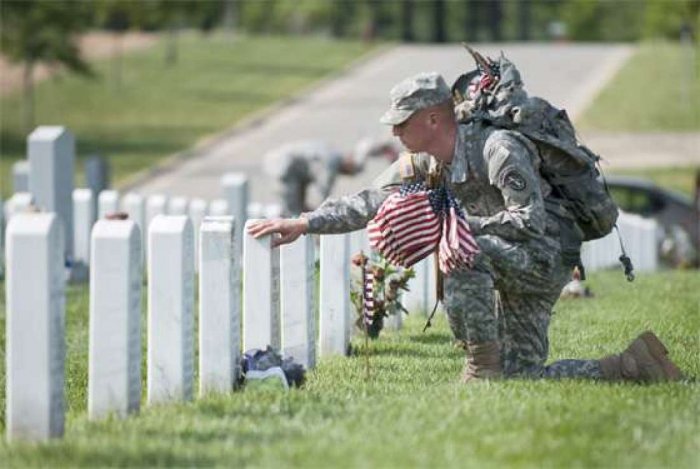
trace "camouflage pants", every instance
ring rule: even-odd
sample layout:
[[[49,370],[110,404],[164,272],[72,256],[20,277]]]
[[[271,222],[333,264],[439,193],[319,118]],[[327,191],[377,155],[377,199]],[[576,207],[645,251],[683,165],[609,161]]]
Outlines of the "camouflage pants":
[[[571,268],[562,262],[558,240],[546,237],[521,243],[508,242],[497,236],[485,235],[476,238],[482,251],[473,269],[454,273],[445,279],[445,305],[451,329],[457,340],[471,342],[498,341],[501,345],[501,360],[505,376],[520,376],[536,378],[602,378],[598,360],[562,360],[545,366],[549,351],[548,329],[553,307],[564,285],[570,280]]]
[[[277,181],[276,191],[280,200],[282,207],[282,215],[286,217],[297,216],[305,210],[305,195],[307,184],[306,182],[290,176],[286,176]]]

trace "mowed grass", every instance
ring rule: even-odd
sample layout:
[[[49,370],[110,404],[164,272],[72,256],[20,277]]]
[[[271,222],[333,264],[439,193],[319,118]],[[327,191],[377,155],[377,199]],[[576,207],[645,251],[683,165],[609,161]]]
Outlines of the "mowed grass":
[[[130,53],[123,58],[121,86],[117,86],[110,59],[94,63],[99,78],[92,80],[65,74],[41,83],[36,90],[36,125],[65,125],[75,134],[77,143],[78,185],[82,185],[82,158],[97,153],[108,157],[112,165],[114,180],[118,181],[155,163],[166,156],[189,148],[202,138],[223,130],[256,111],[292,95],[322,77],[341,68],[370,50],[372,46],[360,42],[328,40],[316,37],[242,37],[230,40],[221,35],[205,37],[197,34],[185,34],[180,37],[177,63],[171,67],[164,66],[165,41],[145,51]],[[26,133],[22,127],[21,92],[0,99],[0,193],[5,197],[11,193],[10,169],[13,162],[26,156]]]
[[[613,131],[640,131],[647,132],[670,131],[700,131],[700,55],[697,44],[693,49],[676,43],[656,42],[641,44],[637,52],[622,68],[577,121],[577,126],[582,129]]]
[[[2,466],[188,466],[197,465],[273,467],[623,467],[697,467],[700,450],[700,388],[695,381],[647,386],[570,380],[556,382],[519,380],[485,383],[466,387],[457,383],[462,364],[461,352],[453,348],[445,318],[441,316],[434,328],[422,335],[423,319],[415,315],[400,332],[386,333],[366,348],[362,339],[355,342],[356,355],[325,360],[309,375],[306,387],[290,391],[250,389],[176,405],[143,408],[140,414],[124,420],[89,422],[85,412],[85,395],[88,316],[85,288],[72,288],[69,294],[67,383],[70,409],[64,439],[43,445],[0,444]],[[550,333],[552,359],[596,357],[622,350],[636,334],[651,327],[668,344],[673,358],[690,376],[699,376],[700,273],[676,271],[641,276],[629,285],[619,271],[593,274],[589,284],[597,296],[590,300],[563,300],[556,306]],[[4,345],[4,327],[0,339]]]

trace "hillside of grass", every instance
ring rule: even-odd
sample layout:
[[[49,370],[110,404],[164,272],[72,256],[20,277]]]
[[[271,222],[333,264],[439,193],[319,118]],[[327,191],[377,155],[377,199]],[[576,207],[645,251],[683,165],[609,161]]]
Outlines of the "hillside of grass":
[[[579,129],[611,131],[650,132],[673,131],[700,131],[700,52],[697,47],[683,46],[677,43],[657,42],[641,44],[636,52],[594,100],[577,121]]]
[[[143,408],[140,414],[124,420],[89,422],[85,414],[86,399],[88,308],[86,287],[71,287],[67,298],[67,382],[69,411],[64,439],[36,446],[0,443],[0,461],[4,467],[49,466],[134,466],[375,467],[655,467],[696,468],[700,451],[700,387],[694,380],[649,386],[569,380],[559,381],[512,380],[465,386],[458,383],[463,357],[452,345],[445,317],[440,317],[433,328],[422,334],[423,317],[411,316],[401,331],[386,333],[366,347],[363,340],[355,341],[355,356],[323,360],[303,388],[287,392],[271,389],[248,389],[184,404]],[[592,274],[588,283],[595,294],[594,299],[560,301],[556,306],[550,331],[551,359],[597,357],[621,351],[633,337],[647,328],[656,331],[668,346],[672,357],[689,376],[699,376],[700,274],[689,270],[640,275],[634,283],[627,283],[619,271]],[[0,351],[4,351],[4,304],[0,309]],[[0,407],[4,410],[4,383],[0,392]]]
[[[298,92],[320,78],[338,70],[369,51],[372,47],[359,42],[327,40],[315,37],[241,37],[231,40],[222,35],[206,36],[191,34],[180,37],[177,63],[172,67],[165,66],[165,43],[144,51],[129,53],[123,58],[121,80],[117,81],[111,60],[94,62],[97,78],[92,80],[71,75],[59,75],[38,85],[36,91],[36,125],[65,125],[76,135],[78,184],[82,184],[82,159],[94,153],[106,156],[112,165],[113,180],[117,182],[156,163],[164,157],[190,147],[202,138],[226,129],[250,114]],[[0,99],[0,194],[6,198],[11,192],[10,170],[13,162],[26,156],[26,132],[22,129],[21,92]]]

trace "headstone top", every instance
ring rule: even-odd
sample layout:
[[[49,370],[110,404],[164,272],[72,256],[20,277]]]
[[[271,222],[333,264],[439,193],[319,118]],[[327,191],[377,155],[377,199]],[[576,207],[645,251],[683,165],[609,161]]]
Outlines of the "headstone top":
[[[248,178],[246,174],[242,173],[226,173],[222,178],[222,185],[238,185],[247,182]]]
[[[92,235],[104,238],[128,238],[136,225],[134,221],[126,219],[100,219],[94,226]]]
[[[191,209],[198,209],[205,210],[206,208],[207,203],[204,199],[198,198],[194,198],[190,200],[190,204],[189,204]]]
[[[231,227],[234,223],[234,216],[208,216],[204,218],[202,225],[202,229],[208,231],[214,231],[229,232],[231,229]]]
[[[191,223],[186,215],[166,215],[160,214],[155,217],[151,223],[150,228],[151,231],[167,232],[171,232],[175,233],[180,232],[186,228],[186,225]]]
[[[128,201],[137,203],[143,200],[143,196],[137,193],[129,192],[124,196],[123,201],[126,202]]]
[[[89,189],[82,188],[78,188],[73,191],[73,199],[77,201],[89,201],[93,199],[93,194],[91,190]]]
[[[53,140],[58,138],[64,134],[70,134],[70,131],[66,127],[60,126],[38,126],[29,136],[29,141],[40,140]]]
[[[42,212],[27,213],[23,212],[13,216],[7,228],[8,234],[32,234],[44,236],[49,233],[53,225],[58,219],[55,213],[51,212]]]

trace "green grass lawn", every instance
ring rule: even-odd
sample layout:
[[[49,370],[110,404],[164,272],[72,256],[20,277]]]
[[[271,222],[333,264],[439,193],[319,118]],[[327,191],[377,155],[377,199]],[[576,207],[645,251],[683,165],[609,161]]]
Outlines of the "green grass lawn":
[[[67,383],[70,409],[64,440],[36,446],[0,443],[0,460],[3,466],[189,466],[198,465],[274,467],[406,467],[697,467],[700,450],[700,387],[694,382],[655,385],[611,384],[571,380],[554,382],[517,380],[462,386],[458,382],[463,357],[452,345],[444,317],[427,334],[421,334],[422,318],[411,317],[402,331],[384,334],[365,350],[362,340],[356,343],[357,356],[324,360],[312,374],[304,388],[289,392],[253,389],[177,405],[143,408],[141,414],[121,421],[88,422],[85,411],[85,397],[88,315],[85,288],[72,288],[69,294]],[[668,343],[672,356],[689,375],[700,376],[698,332],[700,328],[700,273],[676,271],[641,276],[629,285],[620,272],[596,273],[588,282],[597,296],[590,300],[569,300],[558,303],[551,327],[551,358],[596,357],[621,350],[633,336],[650,327]],[[0,350],[4,350],[4,327],[0,331]],[[0,404],[4,410],[4,385],[0,393]]]
[[[577,121],[577,126],[582,129],[613,131],[639,131],[646,132],[669,131],[700,131],[700,52],[695,48],[695,65],[694,69],[687,49],[682,47],[677,43],[661,43],[642,43],[637,52],[622,68]]]
[[[161,43],[148,50],[129,54],[124,58],[122,85],[118,88],[111,72],[112,61],[106,60],[94,64],[99,76],[95,81],[67,75],[45,81],[37,87],[36,124],[65,125],[76,134],[79,174],[82,167],[81,159],[96,152],[110,158],[116,181],[152,165],[165,156],[190,147],[200,139],[229,127],[251,113],[299,91],[314,81],[339,69],[370,50],[371,46],[358,42],[325,40],[317,37],[244,37],[231,41],[222,36],[205,37],[193,34],[181,36],[178,63],[170,69],[164,65],[165,44]],[[10,168],[13,162],[26,156],[26,135],[21,125],[21,106],[20,93],[0,99],[0,194],[6,198],[11,192]],[[83,184],[81,175],[76,182]]]

